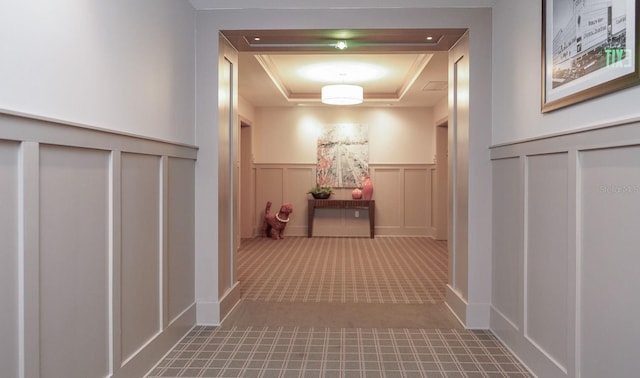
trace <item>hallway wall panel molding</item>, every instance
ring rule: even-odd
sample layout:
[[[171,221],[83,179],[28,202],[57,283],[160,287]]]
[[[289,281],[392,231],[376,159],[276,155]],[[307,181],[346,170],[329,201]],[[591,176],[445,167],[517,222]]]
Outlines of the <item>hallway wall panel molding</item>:
[[[1,375],[24,378],[34,377],[109,376],[118,377],[141,376],[176,342],[195,324],[194,261],[194,204],[196,148],[128,135],[3,113],[0,117],[0,247],[2,251],[0,299],[4,309],[0,324],[0,349]]]
[[[619,125],[494,147],[491,152],[493,164],[493,287],[491,319],[491,329],[539,377],[574,377],[631,376],[635,374],[635,360],[630,351],[640,349],[636,315],[640,310],[640,304],[634,300],[640,280],[635,272],[640,262],[637,251],[640,235],[637,231],[640,208],[640,123],[624,123]]]
[[[374,189],[373,198],[376,202],[376,221],[375,232],[376,236],[432,236],[432,191],[434,187],[432,170],[436,167],[432,164],[369,164]],[[266,202],[270,200],[273,204],[271,211],[276,211],[283,202],[292,202],[294,210],[285,232],[286,236],[307,236],[307,200],[311,198],[307,193],[311,187],[315,185],[315,164],[254,164],[257,191],[254,227],[254,235],[260,235]],[[355,209],[317,209],[315,213],[314,236],[353,236],[369,237],[368,210],[360,209],[356,217]],[[331,199],[351,199],[352,188],[335,188]]]

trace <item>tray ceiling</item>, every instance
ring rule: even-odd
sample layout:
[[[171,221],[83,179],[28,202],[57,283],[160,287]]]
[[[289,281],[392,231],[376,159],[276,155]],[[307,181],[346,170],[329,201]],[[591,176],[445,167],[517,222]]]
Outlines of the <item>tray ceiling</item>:
[[[256,107],[275,106],[320,105],[320,90],[323,85],[344,82],[363,86],[365,102],[361,106],[379,106],[383,104],[393,106],[426,107],[432,106],[446,96],[448,50],[465,33],[464,29],[360,29],[356,30],[243,30],[223,31],[222,33],[239,52],[239,94]],[[337,68],[328,69],[324,78],[311,77],[307,72],[324,64],[328,67],[341,67],[362,64],[360,71],[371,68],[383,73],[374,79],[354,79],[350,73],[343,73],[336,77]],[[343,50],[336,48],[337,41],[346,41],[348,47]]]

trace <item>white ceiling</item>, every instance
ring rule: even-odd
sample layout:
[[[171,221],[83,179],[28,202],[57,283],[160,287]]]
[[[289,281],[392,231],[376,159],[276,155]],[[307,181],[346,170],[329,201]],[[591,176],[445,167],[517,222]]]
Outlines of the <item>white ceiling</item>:
[[[285,0],[188,0],[194,8],[200,10],[231,9],[316,9],[320,8],[325,9],[382,8],[490,8],[495,4],[496,0],[395,0],[391,1],[387,0],[323,0],[320,6],[317,1]]]
[[[447,52],[438,52],[426,54],[385,54],[347,55],[280,55],[256,54],[240,52],[239,65],[239,94],[256,107],[291,106],[302,104],[313,105],[320,105],[320,92],[322,86],[331,83],[312,81],[298,74],[301,69],[321,62],[334,62],[353,61],[373,63],[386,69],[387,73],[384,77],[368,82],[348,82],[363,86],[365,100],[363,105],[387,105],[413,107],[430,107],[446,96],[447,64]],[[426,87],[430,82],[430,87],[437,87],[430,89]]]
[[[356,106],[378,106],[382,105],[406,107],[431,107],[447,95],[447,74],[448,50],[464,31],[458,29],[444,30],[369,30],[331,31],[327,30],[251,31],[222,31],[239,52],[239,95],[257,107],[271,107],[308,105],[327,106],[320,103],[320,92],[323,85],[342,82],[337,80],[312,81],[301,73],[305,68],[322,63],[353,63],[374,65],[385,74],[374,80],[363,81],[341,80],[348,83],[361,85],[364,89],[364,103]],[[331,45],[338,39],[331,38],[332,34],[346,37],[349,47],[341,52]],[[434,41],[426,41],[425,35],[435,36]],[[252,40],[258,36],[262,39],[258,42]]]

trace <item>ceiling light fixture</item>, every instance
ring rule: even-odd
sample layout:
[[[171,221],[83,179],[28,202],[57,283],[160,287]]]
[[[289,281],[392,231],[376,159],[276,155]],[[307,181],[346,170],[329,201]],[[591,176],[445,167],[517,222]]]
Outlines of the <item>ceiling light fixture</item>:
[[[363,102],[363,88],[357,85],[341,84],[335,84],[333,85],[327,85],[322,87],[321,98],[322,103],[332,105],[355,105]]]
[[[343,50],[347,48],[348,46],[346,41],[337,41],[334,45],[335,48],[341,50]]]

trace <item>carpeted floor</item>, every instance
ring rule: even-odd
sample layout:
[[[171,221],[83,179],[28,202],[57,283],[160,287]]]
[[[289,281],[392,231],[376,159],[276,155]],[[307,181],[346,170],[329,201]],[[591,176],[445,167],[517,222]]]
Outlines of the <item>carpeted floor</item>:
[[[444,291],[447,280],[447,257],[446,242],[438,242],[428,238],[316,238],[291,237],[280,241],[263,238],[243,240],[237,258],[242,300],[219,327],[197,326],[151,371],[149,377],[342,377],[530,377],[526,370],[508,350],[488,331],[465,330],[444,304]]]
[[[293,327],[235,327],[231,328],[197,327],[154,369],[153,377],[327,377],[361,378],[382,377],[530,377],[519,363],[489,331],[402,329],[344,329]]]
[[[238,257],[238,271],[243,298],[247,300],[286,302],[374,303],[401,304],[443,303],[445,286],[447,281],[447,250],[446,243],[427,238],[315,238],[291,237],[283,240],[256,238],[243,240]]]

